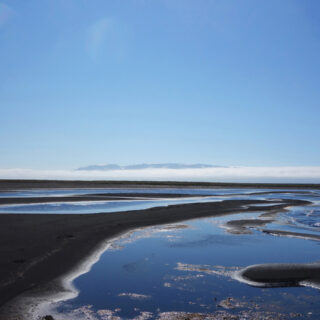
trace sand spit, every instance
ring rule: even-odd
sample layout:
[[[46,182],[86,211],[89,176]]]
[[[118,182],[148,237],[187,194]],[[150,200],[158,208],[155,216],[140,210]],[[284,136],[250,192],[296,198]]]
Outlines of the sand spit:
[[[178,194],[162,193],[158,194],[148,193],[104,193],[100,194],[88,194],[65,196],[53,196],[31,197],[0,197],[0,205],[34,204],[55,203],[63,202],[102,201],[109,201],[132,200],[151,200],[158,199],[156,200],[167,199],[177,199],[201,197],[206,197],[202,195],[190,194]]]
[[[232,234],[250,234],[252,233],[251,228],[256,228],[265,226],[265,225],[273,222],[276,220],[270,219],[242,219],[240,220],[233,220],[229,221],[222,226],[228,232]]]
[[[309,286],[317,288],[320,288],[320,262],[315,263],[305,264],[267,264],[253,265],[243,269],[235,273],[234,278],[249,285],[259,287],[280,287]]]
[[[276,236],[281,236],[294,238],[298,238],[306,240],[309,240],[320,241],[320,235],[313,234],[307,233],[294,232],[278,230],[266,229],[261,229],[262,232]]]

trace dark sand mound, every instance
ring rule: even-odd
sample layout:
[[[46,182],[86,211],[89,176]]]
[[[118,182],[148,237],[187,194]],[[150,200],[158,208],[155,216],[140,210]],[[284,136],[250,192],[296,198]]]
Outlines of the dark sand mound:
[[[250,228],[256,228],[265,226],[266,224],[274,222],[274,220],[272,219],[243,219],[239,220],[231,220],[224,224],[225,229],[230,233],[235,234],[251,234]]]
[[[266,264],[256,265],[250,266],[242,270],[237,274],[237,278],[241,281],[248,283],[250,285],[264,287],[272,287],[295,286],[300,286],[308,282],[312,287],[312,284],[316,285],[320,283],[320,262],[315,263],[305,264]]]
[[[261,231],[267,234],[269,234],[277,236],[281,236],[297,238],[308,240],[320,241],[320,235],[319,235],[308,233],[292,232],[288,231],[276,230],[266,229],[262,229]]]
[[[202,195],[190,194],[184,194],[162,193],[102,193],[100,194],[85,194],[81,195],[61,196],[54,196],[32,197],[6,197],[0,198],[0,205],[28,204],[46,203],[67,202],[92,201],[104,201],[135,200],[146,199],[150,200],[155,199],[173,199],[201,197],[206,197]]]

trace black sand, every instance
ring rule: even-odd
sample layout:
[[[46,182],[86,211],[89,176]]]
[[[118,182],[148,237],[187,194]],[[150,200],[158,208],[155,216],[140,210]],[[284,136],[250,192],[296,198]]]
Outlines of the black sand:
[[[4,191],[13,190],[38,189],[45,188],[135,188],[151,187],[158,188],[188,188],[238,188],[271,189],[320,189],[320,184],[293,184],[287,183],[283,184],[271,183],[233,183],[211,182],[188,182],[166,181],[103,181],[98,180],[94,181],[64,180],[24,180],[0,179],[0,190]]]
[[[309,240],[320,241],[320,235],[319,235],[308,233],[292,232],[288,231],[263,229],[261,231],[268,234],[279,236],[284,236],[288,237],[299,238]]]
[[[160,193],[162,194],[144,193],[110,193],[106,194],[88,194],[68,196],[54,196],[32,197],[6,197],[0,198],[0,205],[25,204],[49,203],[60,202],[68,202],[91,201],[103,201],[126,200],[156,199],[164,198],[173,199],[196,197],[203,197],[203,195],[187,194],[169,194]]]

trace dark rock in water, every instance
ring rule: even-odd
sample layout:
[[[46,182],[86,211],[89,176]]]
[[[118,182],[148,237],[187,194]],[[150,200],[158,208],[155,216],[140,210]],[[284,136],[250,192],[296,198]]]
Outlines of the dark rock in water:
[[[47,315],[43,317],[42,320],[54,320],[54,319],[51,315]]]
[[[242,270],[237,275],[243,280],[249,284],[257,286],[267,287],[270,286],[274,287],[289,286],[299,286],[302,282],[319,283],[320,277],[320,263],[312,263],[308,264],[268,264],[256,265],[250,266]]]

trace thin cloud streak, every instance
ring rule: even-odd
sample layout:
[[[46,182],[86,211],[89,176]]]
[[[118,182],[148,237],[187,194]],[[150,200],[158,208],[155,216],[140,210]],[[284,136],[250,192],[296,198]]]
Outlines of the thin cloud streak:
[[[89,171],[65,170],[45,170],[23,169],[0,169],[0,179],[55,179],[78,180],[140,180],[197,181],[246,182],[299,182],[320,183],[320,167],[226,167],[224,168],[179,169],[154,169],[132,170]]]

